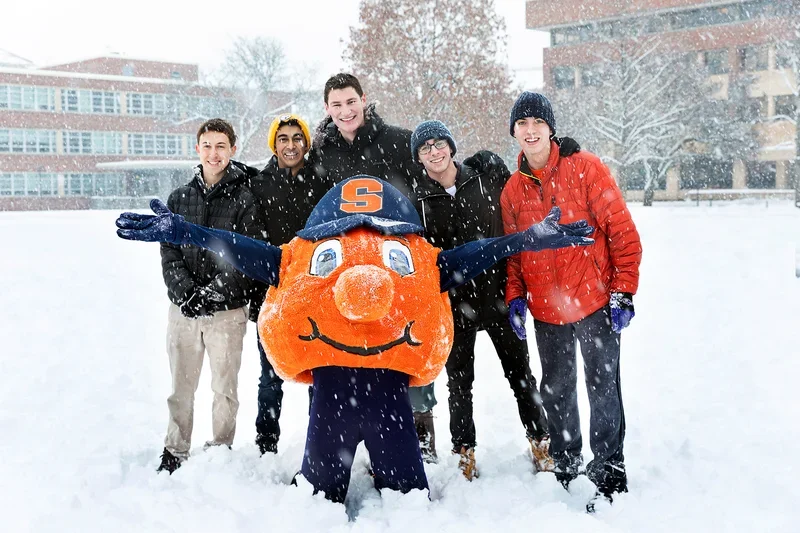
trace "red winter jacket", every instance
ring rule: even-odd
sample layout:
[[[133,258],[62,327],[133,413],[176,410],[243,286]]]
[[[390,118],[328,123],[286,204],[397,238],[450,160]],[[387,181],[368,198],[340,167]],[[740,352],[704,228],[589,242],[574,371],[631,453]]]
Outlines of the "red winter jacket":
[[[595,229],[593,246],[518,253],[508,260],[507,303],[516,298],[525,296],[534,319],[553,324],[574,323],[608,304],[612,292],[636,293],[642,252],[640,238],[620,190],[608,169],[596,155],[583,151],[564,158],[560,158],[558,145],[552,142],[549,160],[544,168],[525,174],[528,167],[522,153],[518,159],[520,169],[513,174],[502,192],[501,203],[505,232],[510,233],[523,230],[543,220],[553,206],[560,206],[562,213],[561,224],[586,219]]]

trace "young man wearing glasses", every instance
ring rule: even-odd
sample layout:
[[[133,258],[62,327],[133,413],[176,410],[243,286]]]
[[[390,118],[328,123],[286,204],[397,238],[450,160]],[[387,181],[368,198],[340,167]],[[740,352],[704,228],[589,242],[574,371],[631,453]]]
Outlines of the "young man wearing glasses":
[[[450,427],[452,438],[452,452],[460,455],[459,466],[467,479],[471,480],[478,475],[475,458],[476,432],[473,416],[472,386],[475,376],[474,368],[476,333],[485,330],[492,341],[516,400],[520,418],[531,446],[536,471],[552,471],[553,463],[548,454],[549,438],[546,419],[535,379],[531,373],[527,343],[517,338],[509,323],[505,302],[506,265],[504,259],[468,283],[450,291],[455,329],[454,344],[446,365],[449,393]],[[460,163],[453,160],[457,147],[451,132],[442,122],[433,120],[420,123],[411,136],[411,156],[424,167],[424,176],[420,176],[415,187],[416,206],[425,229],[425,236],[433,245],[446,250],[477,239],[504,235],[499,199],[510,173],[500,157],[488,151],[482,151]],[[571,154],[580,149],[574,141],[567,139],[562,144],[565,153]]]
[[[327,185],[311,172],[311,168],[307,166],[305,157],[310,147],[310,133],[306,122],[297,115],[287,114],[275,117],[268,131],[268,144],[274,154],[265,167],[258,175],[250,180],[250,189],[258,200],[260,215],[264,222],[262,238],[276,246],[288,243],[305,224],[314,207],[328,189]],[[282,387],[283,381],[275,372],[266,356],[259,339],[258,348],[260,353],[261,371],[258,396],[258,412],[256,422],[256,441],[261,453],[276,453],[280,432],[279,421],[283,395]],[[256,289],[250,305],[250,320],[256,322],[267,290],[267,285],[255,282]]]

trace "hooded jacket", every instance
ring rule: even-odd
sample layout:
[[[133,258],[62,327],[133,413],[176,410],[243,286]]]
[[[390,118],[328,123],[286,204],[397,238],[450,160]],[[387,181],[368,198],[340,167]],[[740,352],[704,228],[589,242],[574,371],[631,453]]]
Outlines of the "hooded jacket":
[[[474,240],[504,235],[499,198],[510,173],[498,157],[499,164],[482,174],[466,163],[456,163],[457,171],[455,196],[451,196],[438,182],[426,176],[420,178],[414,190],[416,207],[425,228],[426,239],[434,246],[447,250]],[[507,319],[507,308],[504,301],[506,280],[506,261],[502,260],[468,283],[449,291],[451,300],[456,331],[504,326]]]
[[[374,176],[389,182],[409,198],[413,182],[412,178],[418,174],[420,168],[412,161],[410,146],[411,131],[394,126],[387,125],[381,117],[376,113],[374,104],[369,104],[364,111],[365,123],[357,131],[352,144],[344,139],[330,116],[325,117],[317,127],[309,156],[308,163],[312,168],[315,175],[328,181],[328,188],[352,176],[363,174]]]
[[[562,212],[561,223],[569,223],[584,219],[594,228],[594,245],[536,252],[523,252],[508,259],[507,302],[519,297],[527,297],[528,306],[535,319],[552,324],[574,323],[608,304],[611,292],[628,292],[633,294],[637,292],[642,249],[639,235],[622,195],[607,166],[595,155],[583,150],[568,157],[560,157],[558,146],[552,141],[550,156],[544,168],[531,171],[522,152],[518,157],[519,170],[514,173],[503,190],[501,198],[502,214],[506,233],[521,231],[543,220],[553,206],[559,206]]]
[[[240,166],[232,162],[227,167],[225,176],[216,184],[207,189],[202,176],[202,164],[194,168],[192,179],[186,184],[176,189],[170,194],[167,204],[172,212],[183,216],[186,221],[208,227],[230,231],[256,238],[260,236],[260,224],[255,197],[246,185],[246,175]],[[186,301],[196,288],[209,286],[226,298],[221,302],[209,302],[211,312],[238,308],[248,304],[253,283],[215,253],[190,245],[179,246],[167,243],[161,243],[162,271],[169,298],[174,304],[179,305]]]

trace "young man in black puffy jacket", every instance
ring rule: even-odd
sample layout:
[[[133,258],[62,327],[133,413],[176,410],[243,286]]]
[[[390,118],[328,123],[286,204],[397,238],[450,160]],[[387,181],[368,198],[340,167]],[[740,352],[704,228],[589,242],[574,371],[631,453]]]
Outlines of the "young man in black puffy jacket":
[[[470,481],[478,475],[475,458],[476,432],[473,417],[472,387],[474,379],[475,342],[477,331],[486,331],[494,346],[517,402],[519,415],[532,449],[534,466],[537,471],[552,471],[553,463],[548,453],[549,439],[546,417],[537,388],[536,380],[531,373],[527,343],[518,339],[508,321],[508,313],[505,303],[506,261],[502,260],[468,283],[450,291],[455,329],[454,344],[446,365],[449,393],[450,425],[453,453],[460,454],[459,465],[465,477]],[[442,122],[433,120],[420,123],[411,136],[411,155],[425,169],[414,189],[417,209],[425,227],[425,236],[433,245],[447,250],[473,240],[504,235],[499,196],[510,174],[500,157],[488,151],[482,151],[460,163],[452,159],[458,149],[451,132]],[[579,149],[574,141],[566,138],[562,145],[570,154]]]
[[[310,133],[307,123],[297,115],[287,114],[275,117],[268,131],[268,144],[274,154],[263,170],[249,180],[249,186],[259,202],[259,211],[264,223],[264,232],[261,238],[276,246],[288,243],[305,224],[312,210],[328,189],[327,183],[314,174],[311,167],[306,164],[305,157],[310,147]],[[283,393],[283,380],[276,374],[258,340],[261,366],[258,396],[258,410],[256,422],[256,441],[261,453],[276,453],[280,432],[279,420],[281,412]],[[255,290],[250,306],[250,320],[256,321],[267,290],[266,284],[255,282]]]
[[[367,104],[366,96],[358,79],[351,74],[339,73],[328,79],[324,89],[324,102],[327,115],[317,128],[308,161],[315,175],[328,181],[330,187],[354,175],[365,174],[377,177],[389,182],[406,196],[411,198],[414,181],[420,171],[411,158],[410,147],[411,131],[387,124],[376,112],[374,104]],[[435,436],[432,410],[436,403],[432,384],[424,387],[411,387],[410,393],[416,426],[423,456],[428,463],[436,460]]]
[[[159,471],[166,470],[171,473],[189,456],[193,423],[194,395],[198,385],[204,357],[207,351],[212,375],[211,385],[214,395],[212,407],[212,423],[213,439],[205,444],[231,446],[234,438],[238,408],[238,373],[240,368],[242,348],[248,318],[247,305],[251,296],[252,282],[215,254],[194,246],[163,243],[161,247],[162,270],[170,301],[167,335],[167,344],[172,380],[172,394],[168,397],[169,423]],[[236,151],[236,136],[230,124],[220,119],[213,119],[204,123],[198,131],[196,149],[201,162],[194,170],[192,180],[170,193],[167,205],[172,212],[181,215],[189,222],[223,230],[233,231],[258,238],[260,225],[255,198],[247,186],[245,172],[230,160]]]

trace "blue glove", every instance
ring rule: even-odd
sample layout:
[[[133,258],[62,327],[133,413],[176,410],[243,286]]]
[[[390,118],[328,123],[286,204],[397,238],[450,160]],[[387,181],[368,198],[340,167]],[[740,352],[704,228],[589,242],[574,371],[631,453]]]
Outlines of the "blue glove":
[[[633,300],[633,295],[630,293],[613,292],[611,295],[609,306],[610,304],[612,328],[614,332],[619,333],[628,326],[631,320],[635,315]]]
[[[512,300],[509,305],[509,320],[515,333],[520,340],[526,340],[526,331],[525,327],[527,307],[526,299],[522,297],[519,297]]]
[[[530,227],[523,232],[524,240],[524,249],[528,251],[540,251],[546,249],[553,249],[571,246],[586,246],[594,243],[594,240],[587,237],[593,233],[594,229],[585,219],[569,224],[558,224],[561,214],[560,207],[554,206],[543,221]]]
[[[165,204],[156,198],[150,201],[150,207],[156,215],[147,215],[128,212],[122,213],[116,222],[118,236],[124,239],[151,242],[167,242],[178,245],[189,243],[189,226],[181,215],[173,214]]]

